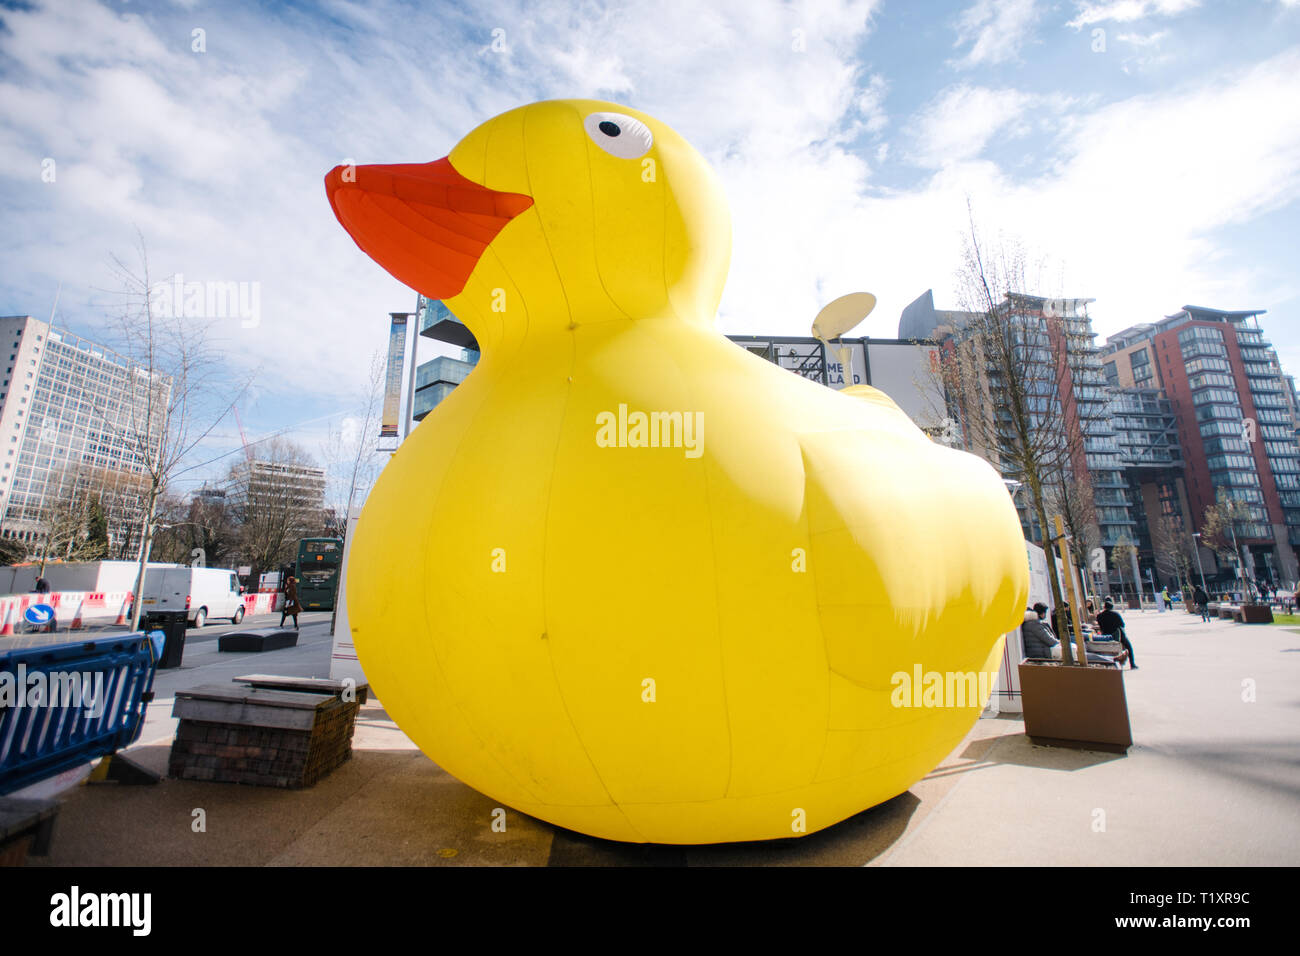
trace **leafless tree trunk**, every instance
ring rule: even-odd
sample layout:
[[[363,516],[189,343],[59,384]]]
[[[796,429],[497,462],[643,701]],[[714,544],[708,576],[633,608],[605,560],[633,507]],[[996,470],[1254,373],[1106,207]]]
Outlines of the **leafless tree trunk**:
[[[123,355],[134,367],[122,399],[128,413],[123,436],[134,456],[145,487],[139,530],[138,566],[131,619],[132,630],[138,629],[145,578],[157,526],[160,501],[192,452],[226,417],[247,388],[247,382],[233,386],[225,372],[225,364],[209,343],[210,320],[184,316],[179,302],[169,309],[158,306],[145,243],[138,235],[138,266],[134,269],[113,256],[113,267],[122,285],[123,306],[117,320]]]
[[[1018,248],[985,244],[970,213],[963,265],[958,275],[958,292],[965,315],[942,344],[937,370],[950,414],[960,428],[963,446],[990,461],[1006,478],[1019,482],[1027,496],[1030,528],[1027,537],[1039,537],[1048,556],[1050,588],[1058,613],[1064,605],[1048,508],[1052,506],[1073,526],[1075,549],[1089,544],[1082,531],[1090,514],[1090,494],[1068,492],[1072,484],[1086,486],[1081,421],[1066,414],[1061,396],[1069,393],[1065,376],[1070,375],[1069,331],[1055,302],[1029,294],[1025,254]],[[1062,660],[1074,663],[1068,633],[1062,636]],[[1063,615],[1058,615],[1058,635],[1065,631]]]
[[[380,465],[377,438],[382,406],[385,364],[382,352],[372,354],[366,390],[357,403],[354,414],[330,428],[322,453],[327,473],[327,505],[340,538],[345,537],[348,517],[356,503],[365,498],[378,473]]]

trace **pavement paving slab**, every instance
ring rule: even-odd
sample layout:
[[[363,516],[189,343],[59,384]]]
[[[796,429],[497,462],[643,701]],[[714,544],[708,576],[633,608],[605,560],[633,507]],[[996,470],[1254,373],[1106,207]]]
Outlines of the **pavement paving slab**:
[[[690,847],[621,844],[572,833],[497,804],[452,777],[416,749],[373,697],[359,712],[352,759],[311,788],[297,791],[166,779],[156,786],[84,785],[66,794],[50,857],[30,859],[30,865],[329,865],[530,866],[1297,865],[1300,859],[1300,633],[1288,628],[1201,621],[1190,614],[1127,613],[1140,670],[1124,672],[1135,745],[1124,755],[1034,745],[1015,714],[982,718],[940,766],[906,793],[825,830],[798,839]],[[328,615],[308,616],[297,647],[259,654],[219,654],[213,633],[187,644],[184,668],[160,672],[142,743],[129,750],[132,758],[163,772],[176,722],[170,715],[175,691],[252,672],[328,677]],[[195,831],[196,810],[203,810],[206,830]]]

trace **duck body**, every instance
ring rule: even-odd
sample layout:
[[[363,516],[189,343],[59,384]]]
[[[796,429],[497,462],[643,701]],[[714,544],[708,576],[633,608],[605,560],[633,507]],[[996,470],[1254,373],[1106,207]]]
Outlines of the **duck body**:
[[[1002,634],[1019,624],[1028,590],[1028,569],[1016,514],[997,474],[979,458],[933,444],[884,394],[841,395],[761,360],[725,339],[711,325],[717,292],[704,278],[725,269],[714,184],[698,156],[661,123],[613,104],[563,100],[513,111],[475,131],[450,156],[459,175],[503,193],[534,198],[490,239],[457,294],[442,297],[484,343],[480,365],[406,439],[371,491],[351,547],[347,595],[353,638],[368,678],[397,725],[442,768],[505,805],[574,830],[609,839],[686,844],[790,837],[814,832],[903,792],[943,759],[969,730],[985,700],[958,707],[900,705],[898,674],[997,672]],[[504,162],[493,182],[494,142],[534,124],[520,148],[577,142],[594,114],[644,121],[655,145],[631,161],[631,197],[599,201],[606,162],[587,146],[590,187],[549,193],[540,180],[561,178],[564,149],[521,179]],[[577,223],[554,210],[576,192]],[[659,179],[644,181],[644,156],[655,159]],[[601,209],[627,213],[610,225]]]

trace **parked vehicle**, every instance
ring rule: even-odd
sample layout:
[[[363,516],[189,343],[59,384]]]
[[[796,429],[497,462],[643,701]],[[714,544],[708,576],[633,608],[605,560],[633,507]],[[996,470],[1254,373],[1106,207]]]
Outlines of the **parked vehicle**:
[[[236,573],[229,569],[198,567],[152,568],[147,572],[142,599],[142,611],[146,614],[152,610],[184,610],[188,612],[187,620],[192,626],[201,628],[210,618],[226,619],[237,625],[244,617],[244,605],[241,590]]]

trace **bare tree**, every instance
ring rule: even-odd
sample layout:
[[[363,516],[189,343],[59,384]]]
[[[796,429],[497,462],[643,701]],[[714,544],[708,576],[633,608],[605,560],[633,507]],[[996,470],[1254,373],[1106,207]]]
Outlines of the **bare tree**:
[[[1068,415],[1060,397],[1067,392],[1071,363],[1065,317],[1056,302],[1028,294],[1026,257],[1019,247],[984,243],[970,214],[962,269],[958,273],[958,293],[964,316],[943,343],[934,373],[941,379],[949,417],[961,428],[963,446],[993,463],[1006,478],[1019,482],[1028,496],[1027,537],[1041,541],[1048,556],[1052,599],[1059,613],[1064,604],[1053,547],[1049,508],[1069,519],[1074,530],[1073,546],[1085,559],[1089,541],[1083,530],[1091,511],[1091,496],[1080,491],[1086,481],[1080,421]],[[1063,659],[1074,663],[1068,639],[1063,639]],[[1071,495],[1071,483],[1079,470],[1083,475]]]
[[[170,483],[182,473],[185,461],[231,411],[248,384],[232,385],[223,362],[209,342],[211,322],[184,316],[178,302],[169,308],[158,302],[143,236],[138,236],[136,270],[112,256],[113,268],[121,283],[124,303],[117,320],[122,354],[133,365],[120,400],[125,411],[120,434],[134,458],[145,486],[139,531],[138,567],[131,622],[132,630],[139,628],[144,583],[158,521],[158,506]]]
[[[154,553],[160,561],[190,564],[198,563],[211,566],[224,566],[234,555],[237,545],[238,532],[224,496],[197,494],[188,501],[169,495],[160,503],[158,530],[155,536]]]
[[[1194,544],[1178,516],[1173,514],[1160,514],[1150,523],[1154,565],[1163,577],[1173,577],[1178,583],[1179,589],[1190,590],[1191,572],[1195,562]]]
[[[103,469],[74,466],[62,470],[57,477],[51,476],[50,483],[55,487],[47,489],[38,521],[40,530],[37,546],[39,573],[43,575],[48,561],[82,561],[97,560],[107,557],[109,549],[108,524],[104,497],[97,488],[96,477]]]
[[[282,437],[276,437],[262,443],[258,458],[240,463],[232,468],[228,488],[229,509],[238,527],[240,553],[252,567],[253,576],[276,568],[292,559],[298,538],[319,535],[323,528],[322,502],[324,479],[311,472],[312,461],[298,445]]]
[[[385,369],[384,356],[378,351],[372,354],[366,389],[358,398],[353,413],[330,426],[322,451],[327,476],[326,495],[327,530],[341,538],[345,536],[348,516],[356,503],[364,500],[382,466],[377,440],[381,412]]]
[[[1123,534],[1112,548],[1111,555],[1112,566],[1117,570],[1119,576],[1121,599],[1124,594],[1124,567],[1131,567],[1133,559],[1137,553],[1137,549],[1129,537]],[[1141,595],[1140,581],[1134,581],[1134,590],[1137,595]]]
[[[1241,568],[1241,559],[1236,540],[1236,525],[1251,518],[1251,509],[1247,503],[1231,496],[1225,488],[1218,489],[1216,504],[1205,507],[1202,529],[1202,539],[1215,553],[1220,563],[1227,562],[1234,568],[1236,577],[1245,584]]]
[[[180,496],[165,492],[159,499],[156,510],[157,523],[151,549],[151,556],[154,560],[165,563],[188,564],[191,549],[189,529],[185,526],[186,508],[184,501]]]
[[[1051,486],[1048,496],[1050,511],[1061,515],[1070,541],[1071,556],[1077,565],[1087,568],[1091,551],[1098,546],[1100,539],[1091,483],[1086,479],[1077,479],[1071,466],[1060,479]]]

